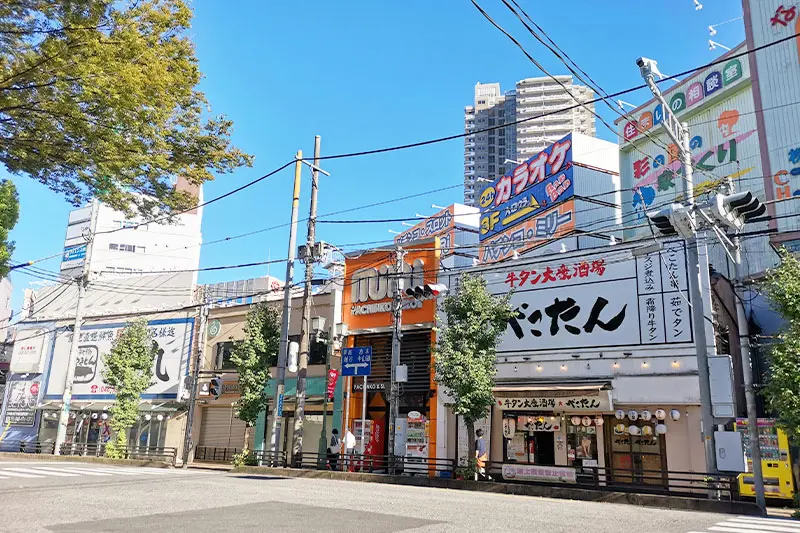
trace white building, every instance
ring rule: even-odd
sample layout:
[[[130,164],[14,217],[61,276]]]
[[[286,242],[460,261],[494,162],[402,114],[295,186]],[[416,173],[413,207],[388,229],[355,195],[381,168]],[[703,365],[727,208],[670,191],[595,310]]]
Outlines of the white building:
[[[139,273],[198,269],[200,258],[202,207],[177,216],[172,223],[166,221],[140,225],[143,221],[141,217],[128,218],[123,214],[95,200],[88,205],[70,212],[65,239],[64,254],[61,266],[61,275],[72,276],[78,274],[83,266],[87,252],[85,236],[91,233],[95,237],[88,251],[90,258],[89,271],[93,279],[107,279]],[[202,203],[202,191],[179,178],[176,188],[190,191],[198,195],[198,201]]]
[[[574,84],[572,76],[555,76],[565,87],[550,78],[527,78],[516,83],[516,90],[502,93],[499,83],[475,84],[474,105],[465,107],[465,144],[464,179],[464,203],[472,207],[490,181],[511,171],[517,159],[526,159],[571,132],[580,133],[591,136],[595,136],[595,118],[589,110],[594,110],[594,103],[557,113],[552,111],[577,105],[570,93],[581,102],[589,101],[595,96],[590,88]],[[505,127],[483,133],[471,133],[503,124],[510,124]]]
[[[11,301],[13,292],[13,288],[12,284],[8,278],[0,279],[0,340],[7,338],[7,332],[12,312],[11,307]]]

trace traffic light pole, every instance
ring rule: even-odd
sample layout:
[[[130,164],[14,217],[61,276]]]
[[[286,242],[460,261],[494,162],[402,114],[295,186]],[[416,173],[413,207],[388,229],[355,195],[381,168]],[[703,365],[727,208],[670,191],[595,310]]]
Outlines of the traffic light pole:
[[[403,259],[406,252],[398,245],[395,254],[395,279],[393,295],[393,330],[391,360],[390,399],[390,411],[388,441],[388,454],[390,458],[390,473],[394,473],[395,467],[394,455],[395,451],[395,443],[396,425],[399,412],[399,386],[396,380],[396,373],[400,360],[402,316],[403,266]],[[365,389],[362,394],[368,394]]]
[[[188,406],[182,458],[182,465],[184,469],[188,467],[190,453],[193,448],[192,437],[192,433],[197,400],[197,395],[199,388],[199,377],[205,350],[207,335],[207,325],[209,310],[204,288],[201,287],[202,295],[202,303],[200,321],[200,331],[198,337],[198,343],[194,367],[192,373],[192,378],[190,396],[188,402]]]
[[[705,242],[705,237],[696,235],[687,240],[687,253],[689,286],[699,383],[701,408],[701,432],[705,455],[706,471],[710,474],[716,473],[716,457],[713,436],[714,426],[709,376],[708,347],[705,324],[704,302],[701,290],[702,274],[699,259],[699,245]],[[641,57],[637,62],[643,77],[654,96],[661,104],[663,111],[663,125],[668,135],[679,148],[683,172],[682,193],[691,207],[694,203],[693,171],[688,124],[678,122],[655,82],[653,74],[658,72],[653,61]],[[690,210],[690,215],[694,223],[695,214]]]

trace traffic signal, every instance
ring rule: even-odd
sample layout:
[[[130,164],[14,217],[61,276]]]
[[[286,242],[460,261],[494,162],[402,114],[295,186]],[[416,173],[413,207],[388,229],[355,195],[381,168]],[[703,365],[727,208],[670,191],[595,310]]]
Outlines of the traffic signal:
[[[704,210],[709,216],[730,227],[739,232],[746,223],[755,218],[763,215],[766,211],[766,205],[749,191],[744,191],[738,193],[726,195],[719,193],[714,196],[709,203],[705,206]]]
[[[646,213],[648,217],[662,236],[671,236],[678,235],[685,239],[689,239],[695,236],[697,229],[694,219],[691,215],[690,208],[681,204],[672,204],[658,211]]]
[[[411,298],[420,299],[428,299],[432,297],[437,297],[442,293],[447,291],[447,287],[443,284],[426,284],[413,287],[411,287],[405,290],[405,294]]]
[[[222,377],[216,376],[211,378],[209,385],[209,394],[214,398],[212,399],[217,399],[221,396],[223,383]]]

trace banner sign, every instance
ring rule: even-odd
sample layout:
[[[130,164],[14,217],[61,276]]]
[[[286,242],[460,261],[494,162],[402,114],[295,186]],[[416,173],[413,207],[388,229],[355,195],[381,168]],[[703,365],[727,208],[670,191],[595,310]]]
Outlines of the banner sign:
[[[32,381],[11,381],[7,383],[8,400],[6,405],[5,414],[3,425],[19,426],[24,427],[33,427],[35,424],[36,409],[38,402],[40,387],[40,381],[37,379]]]
[[[523,392],[506,393],[500,392],[494,394],[496,405],[502,410],[569,412],[609,412],[613,410],[610,391],[527,391]]]
[[[178,398],[182,374],[187,371],[194,326],[194,318],[154,319],[148,322],[149,333],[156,350],[153,372],[153,384],[142,397],[146,399],[173,399]],[[123,323],[108,323],[106,324],[91,324],[83,327],[80,334],[73,390],[73,398],[78,400],[113,399],[115,395],[115,390],[103,381],[104,358],[111,350],[115,340],[127,324]],[[72,337],[71,333],[64,333],[57,336],[53,355],[50,360],[45,393],[45,400],[60,400],[63,393],[66,368]]]
[[[479,202],[481,213],[479,239],[483,241],[536,215],[549,208],[554,204],[571,198],[574,194],[571,134],[567,136],[537,154],[515,168],[510,175],[500,177],[482,192]]]
[[[576,483],[576,469],[569,467],[544,466],[520,464],[502,464],[502,475],[504,480],[538,481]]]
[[[333,399],[338,378],[339,374],[339,371],[335,369],[329,369],[328,373],[327,388],[327,395],[329,400]]]

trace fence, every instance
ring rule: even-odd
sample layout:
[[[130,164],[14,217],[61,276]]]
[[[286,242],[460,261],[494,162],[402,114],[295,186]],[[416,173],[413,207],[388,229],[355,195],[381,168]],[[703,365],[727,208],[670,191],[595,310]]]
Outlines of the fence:
[[[136,446],[129,446],[124,449],[124,459],[143,459],[164,462],[175,465],[177,456],[177,448],[172,447]],[[67,456],[98,457],[105,457],[107,446],[103,443],[64,443],[60,449],[60,455]],[[4,443],[2,451],[9,451],[23,453],[54,455],[54,442],[20,441],[16,443]]]

